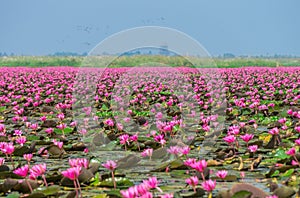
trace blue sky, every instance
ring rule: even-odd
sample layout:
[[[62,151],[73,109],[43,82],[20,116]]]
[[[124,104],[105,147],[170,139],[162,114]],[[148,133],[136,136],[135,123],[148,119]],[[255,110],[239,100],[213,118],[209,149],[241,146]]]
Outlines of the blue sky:
[[[163,26],[177,29],[189,35],[201,43],[211,55],[216,55],[227,53],[233,53],[237,55],[264,55],[283,54],[300,55],[300,11],[300,1],[296,0],[225,0],[191,0],[187,1],[165,0],[153,0],[149,1],[137,0],[51,0],[2,0],[0,8],[0,52],[28,55],[45,55],[61,51],[82,53],[88,52],[103,39],[117,32],[130,28],[148,25]]]

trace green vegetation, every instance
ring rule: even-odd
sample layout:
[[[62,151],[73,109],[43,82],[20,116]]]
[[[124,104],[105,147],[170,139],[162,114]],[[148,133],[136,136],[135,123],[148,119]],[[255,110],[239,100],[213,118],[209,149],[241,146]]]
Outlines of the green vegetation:
[[[18,56],[0,57],[0,66],[6,66],[10,67],[21,66],[35,67],[52,66],[71,66],[78,67],[84,65],[95,66],[95,63],[104,66],[111,61],[109,67],[130,67],[140,65],[154,66],[157,65],[182,66],[190,66],[195,65],[198,67],[215,67],[228,68],[250,66],[266,66],[270,67],[283,66],[300,66],[300,58],[231,58],[204,58],[192,57],[172,56],[150,55],[136,55],[134,56],[126,56],[116,57],[110,56],[88,57],[90,58],[79,56],[68,56],[64,57],[56,56]]]
[[[52,66],[80,66],[82,61],[82,57],[62,57],[42,56],[11,56],[9,57],[0,57],[0,66],[6,66],[10,67],[21,66],[35,67]]]

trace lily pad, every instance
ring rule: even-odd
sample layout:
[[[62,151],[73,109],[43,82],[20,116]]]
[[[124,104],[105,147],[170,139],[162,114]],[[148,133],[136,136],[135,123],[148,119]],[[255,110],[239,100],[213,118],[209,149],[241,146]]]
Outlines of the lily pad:
[[[56,185],[51,186],[45,187],[44,187],[40,189],[37,189],[33,192],[36,193],[41,193],[45,196],[47,196],[54,195],[58,193],[60,189],[60,186]]]
[[[247,198],[251,196],[253,194],[251,192],[243,190],[243,191],[236,192],[232,197],[233,198]]]
[[[126,178],[114,178],[116,179],[117,187],[123,189],[125,189],[129,187],[134,185],[134,183],[128,179]],[[104,187],[113,187],[113,182],[111,178],[109,178],[105,180],[100,182],[99,185],[99,186]]]

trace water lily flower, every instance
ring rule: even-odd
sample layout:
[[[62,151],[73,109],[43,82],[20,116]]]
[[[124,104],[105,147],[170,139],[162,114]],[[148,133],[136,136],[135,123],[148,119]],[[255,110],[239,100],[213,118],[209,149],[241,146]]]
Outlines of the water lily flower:
[[[0,166],[2,166],[4,164],[5,160],[4,158],[0,157]]]
[[[178,155],[180,152],[180,150],[181,148],[177,146],[171,146],[168,150],[167,148],[167,152],[174,155]]]
[[[192,186],[192,187],[195,193],[196,191],[196,185],[197,187],[199,180],[198,182],[198,177],[194,176],[193,176],[189,178],[184,181],[189,185]]]
[[[258,147],[258,145],[252,145],[248,147],[248,150],[253,153],[257,151]]]
[[[17,136],[21,136],[23,132],[20,130],[14,130],[14,135]]]
[[[201,184],[204,190],[210,193],[209,197],[211,196],[211,192],[213,191],[216,186],[216,180],[212,181],[214,180],[209,179],[209,180],[202,182],[202,184]]]
[[[287,120],[285,119],[287,118],[282,118],[278,120],[279,123],[284,124],[285,124]]]
[[[89,161],[87,159],[83,158],[76,158],[72,159],[69,159],[69,164],[71,167],[75,167],[78,166],[83,167],[87,169],[89,165]]]
[[[45,120],[46,122],[47,118],[45,115],[41,117],[40,120],[44,122]]]
[[[287,110],[287,114],[290,115],[294,114],[293,113],[293,111],[294,110],[291,109]]]
[[[141,156],[145,157],[149,157],[151,161],[151,158],[153,153],[153,149],[151,148],[147,148],[149,149],[145,149],[141,154]]]
[[[252,134],[244,134],[246,135],[241,135],[240,138],[247,143],[252,139],[253,139],[254,135]]]
[[[84,153],[88,153],[89,151],[88,147],[87,149],[86,147],[83,151]]]
[[[102,166],[109,170],[110,171],[111,171],[113,183],[114,185],[115,190],[116,188],[116,182],[114,176],[114,170],[116,169],[117,165],[117,163],[116,162],[112,160],[108,160],[108,161],[105,162],[107,163],[103,163]]]
[[[83,135],[86,135],[88,131],[86,130],[88,129],[83,128],[77,131],[79,132],[79,133]]]
[[[29,170],[29,166],[27,165],[25,165],[21,167],[14,170],[13,173],[25,178],[27,175]]]
[[[159,142],[157,143],[161,144],[162,148],[166,143],[166,139],[165,141],[164,136],[163,134],[156,135],[156,134],[155,130],[154,133],[151,135],[154,136],[154,141]]]
[[[30,179],[35,180],[38,176],[42,176],[43,180],[45,185],[48,186],[46,179],[44,174],[45,174],[47,167],[46,169],[46,165],[44,162],[43,164],[39,164],[35,165],[29,170],[30,174]]]
[[[160,195],[160,198],[173,198],[174,197],[173,194],[169,193],[169,194]]]
[[[278,198],[278,196],[274,195],[270,195],[272,196],[268,196],[265,198]]]
[[[14,170],[13,173],[22,177],[25,178],[27,177],[29,170],[29,166],[27,165],[25,165],[21,167]],[[31,186],[29,182],[25,179],[25,181],[27,184],[29,188],[31,193],[33,192],[31,191],[33,191]]]
[[[191,150],[189,146],[185,146],[181,148],[180,149],[180,153],[183,155],[188,155],[190,151]]]
[[[63,113],[59,113],[58,115],[57,113],[57,119],[58,117],[61,121],[64,120],[65,116]]]
[[[59,129],[63,131],[67,126],[67,125],[63,123],[61,124],[60,124],[56,127]]]
[[[194,158],[189,158],[184,161],[184,165],[192,167],[192,164],[196,163],[197,160]]]
[[[80,182],[79,184],[78,178],[80,174],[81,170],[81,167],[77,166],[78,167],[73,167],[69,168],[66,170],[61,172],[62,175],[67,178],[73,181],[75,189],[76,189],[76,197],[78,197],[78,195],[77,186],[79,189],[79,191],[81,191],[80,186]]]
[[[287,151],[286,152],[287,155],[294,156],[296,153],[296,149],[293,147]]]
[[[246,123],[242,122],[240,122],[239,125],[241,128],[245,127]]]
[[[16,142],[19,144],[21,145],[19,146],[23,146],[26,142],[26,136],[19,136],[16,138]]]
[[[129,144],[129,135],[128,134],[124,134],[120,136],[119,135],[120,144],[121,144],[125,146],[125,150],[127,150],[126,144],[130,145]]]
[[[155,117],[156,117],[156,119],[160,120],[161,118],[162,120],[163,116],[162,112],[158,112]]]
[[[5,131],[5,125],[4,124],[0,124],[0,133],[5,133],[6,129]]]
[[[112,119],[108,119],[104,121],[104,124],[109,125],[107,126],[113,127],[114,125],[114,121]]]
[[[27,154],[24,154],[23,157],[28,163],[30,162],[33,156],[33,154],[31,153]]]
[[[240,172],[240,175],[242,179],[245,178],[245,172],[241,171],[243,172]]]
[[[231,143],[235,142],[236,138],[234,135],[229,135],[225,137],[224,136],[223,140],[230,144],[233,144]]]
[[[197,161],[193,163],[190,164],[190,167],[194,169],[199,172],[200,172],[200,173],[202,177],[203,181],[205,181],[205,177],[203,173],[207,166],[207,164],[206,160],[200,160],[198,161]]]
[[[294,166],[300,166],[300,163],[298,161],[294,160],[292,160],[291,164]]]
[[[35,131],[38,129],[38,124],[36,123],[32,124],[30,124],[30,128]]]
[[[120,192],[123,198],[133,198],[137,196],[136,193],[136,189],[132,187],[131,187],[126,190],[121,190]]]
[[[72,127],[76,127],[77,126],[77,122],[75,121],[74,121],[70,123],[71,128]]]
[[[273,128],[270,130],[269,131],[270,134],[273,135],[278,135],[279,134],[279,130],[276,126],[275,128]]]
[[[54,130],[53,128],[47,128],[45,131],[46,133],[50,135],[51,134],[55,131]]]
[[[15,148],[13,144],[11,143],[6,143],[2,145],[1,150],[4,154],[9,154],[10,155],[14,152]]]
[[[60,149],[64,148],[63,147],[63,142],[58,141],[54,139],[53,141],[52,141],[54,145],[55,145]]]
[[[224,179],[227,175],[229,173],[225,170],[219,170],[218,172],[217,170],[216,176],[220,178],[220,179]]]
[[[147,180],[143,180],[143,183],[150,189],[156,189],[160,192],[162,193],[163,192],[158,186],[159,182],[158,182],[156,177],[151,177]]]

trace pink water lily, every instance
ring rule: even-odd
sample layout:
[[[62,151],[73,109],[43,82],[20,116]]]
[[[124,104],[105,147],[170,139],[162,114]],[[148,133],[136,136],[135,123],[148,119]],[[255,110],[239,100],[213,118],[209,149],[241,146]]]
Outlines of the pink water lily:
[[[81,190],[79,180],[78,182],[78,178],[79,176],[81,171],[81,167],[77,166],[76,167],[72,167],[67,169],[67,170],[61,172],[62,175],[67,178],[73,181],[75,189],[76,189],[76,196],[77,198],[79,193],[81,194]],[[79,191],[78,193],[77,187],[79,190]]]
[[[252,145],[248,147],[248,150],[253,153],[257,151],[258,147],[258,145]]]
[[[17,170],[15,170],[12,172],[20,176],[25,178],[27,175],[29,170],[29,166],[27,165],[25,165],[21,167],[16,169]]]
[[[26,142],[27,140],[25,136],[18,136],[16,139],[16,143],[20,144],[20,146],[23,146]]]
[[[108,160],[108,161],[105,162],[107,163],[103,163],[102,166],[109,170],[110,171],[111,171],[113,183],[114,184],[114,188],[116,188],[116,183],[114,175],[114,172],[117,167],[117,163],[116,162],[112,160]]]
[[[149,149],[145,149],[141,154],[141,156],[145,157],[149,157],[151,161],[151,158],[153,153],[153,149],[151,148],[147,148]]]
[[[211,192],[215,189],[216,185],[216,180],[214,180],[214,181],[210,179],[210,180],[205,181],[201,183],[202,186],[204,190],[210,193],[211,195]]]
[[[21,167],[14,170],[13,173],[18,175],[24,178],[26,178],[28,174],[29,170],[29,166],[27,165],[25,165]],[[31,194],[33,191],[33,190],[29,182],[25,179],[25,183],[26,182],[28,187],[29,187]]]
[[[195,176],[193,176],[185,180],[187,184],[191,186],[194,190],[195,193],[196,191],[196,187],[198,184],[198,178]]]
[[[69,159],[69,165],[72,167],[83,167],[87,169],[89,166],[89,161],[87,159],[83,158],[76,158],[72,159]]]
[[[31,153],[27,154],[24,154],[23,157],[28,163],[28,165],[33,157],[33,154]]]
[[[27,145],[27,139],[36,137],[48,144],[53,137],[58,139],[52,142],[60,149],[65,148],[70,158],[69,163],[71,167],[66,175],[75,181],[74,187],[80,186],[75,178],[79,177],[81,169],[89,169],[89,163],[87,159],[72,157],[73,152],[90,150],[90,154],[83,154],[88,158],[95,151],[93,146],[97,144],[97,138],[93,138],[93,143],[82,144],[83,137],[77,138],[81,134],[92,137],[93,133],[103,129],[105,134],[111,140],[119,137],[120,145],[114,145],[118,149],[124,145],[131,153],[135,152],[150,158],[158,147],[168,147],[168,152],[185,159],[184,163],[188,179],[194,177],[195,172],[201,175],[203,180],[202,187],[210,193],[215,187],[215,182],[204,177],[203,173],[210,164],[205,159],[213,157],[218,163],[229,160],[235,161],[240,157],[245,158],[244,164],[249,162],[247,153],[254,155],[258,150],[258,146],[250,143],[255,138],[262,138],[265,134],[260,130],[270,126],[277,126],[267,130],[272,139],[264,138],[271,143],[275,140],[275,144],[263,143],[275,149],[282,146],[279,142],[283,139],[290,147],[285,149],[290,158],[285,160],[286,164],[277,164],[278,166],[293,164],[296,171],[299,164],[298,159],[300,141],[298,135],[300,131],[299,121],[300,113],[298,109],[300,96],[298,89],[300,85],[299,77],[300,73],[299,67],[277,67],[271,68],[263,67],[225,68],[196,68],[181,67],[169,69],[165,67],[121,68],[80,68],[84,74],[83,83],[77,80],[78,68],[66,67],[54,67],[32,68],[21,67],[15,68],[1,67],[0,84],[0,106],[1,110],[0,123],[0,135],[5,142],[0,142],[0,147],[3,157],[0,161],[9,167],[14,164],[7,162],[21,146]],[[158,179],[149,175],[145,181],[120,192],[125,197],[172,197],[171,194],[156,193],[159,184]],[[51,146],[48,154],[46,148],[41,148],[42,153],[33,151],[18,159],[21,166],[27,162],[29,168],[30,178],[37,179],[48,173],[43,163],[37,164],[43,159],[49,167],[48,160],[40,157],[52,155]],[[209,147],[220,146],[214,142],[221,142],[219,155],[203,155],[202,150],[207,140],[213,140]],[[112,173],[116,172],[117,164],[107,161],[105,167]],[[215,173],[218,178],[224,179],[230,170],[222,170]],[[156,159],[150,162],[143,158],[140,163],[160,163],[162,159]],[[139,153],[134,146],[139,144],[144,151]],[[196,177],[187,182],[196,187]],[[197,153],[199,148],[201,152],[196,158],[187,158]],[[72,126],[72,132],[65,135],[65,130]],[[86,79],[94,89],[89,90]],[[172,168],[165,168],[172,176]],[[36,145],[36,149],[40,150],[41,145]],[[229,149],[222,146],[228,143]],[[271,157],[277,153],[272,150]],[[62,155],[61,163],[65,161]],[[97,78],[101,72],[101,79]],[[175,141],[182,137],[182,141]],[[284,112],[286,107],[291,108]],[[59,134],[61,129],[63,136]],[[195,146],[200,142],[199,147]]]
[[[223,179],[227,176],[228,172],[229,171],[223,170],[219,170],[218,172],[217,170],[216,176],[220,178],[221,179]]]

